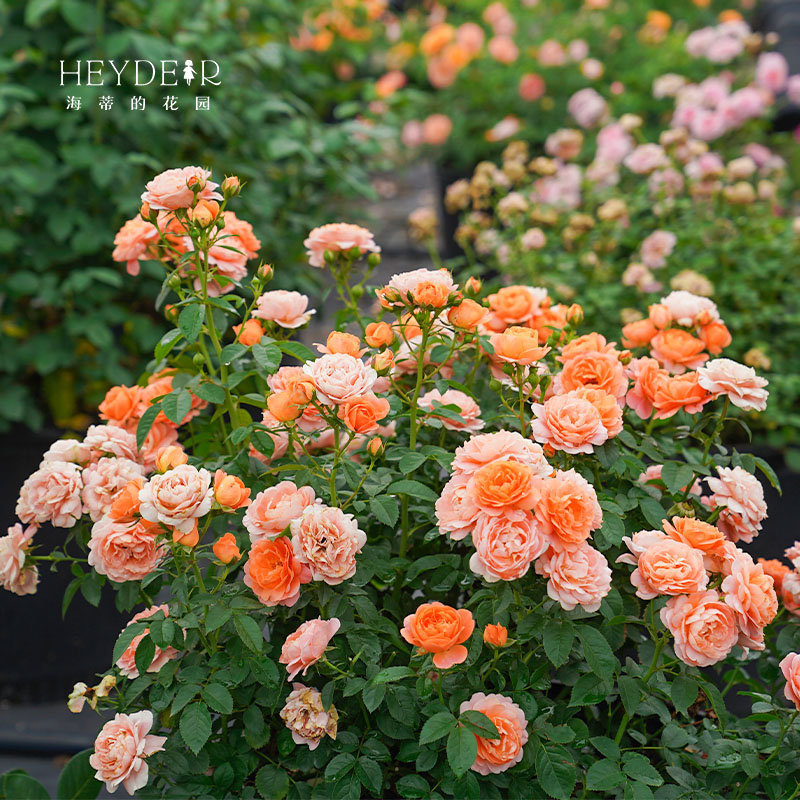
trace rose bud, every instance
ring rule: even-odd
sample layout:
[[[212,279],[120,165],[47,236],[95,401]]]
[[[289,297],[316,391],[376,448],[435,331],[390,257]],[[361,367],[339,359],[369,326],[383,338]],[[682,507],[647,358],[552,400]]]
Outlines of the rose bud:
[[[233,326],[233,330],[238,338],[238,342],[248,347],[253,345],[259,343],[264,334],[263,328],[258,320],[251,318],[242,324]]]
[[[415,288],[413,292],[413,298],[415,303],[421,306],[436,308],[440,308],[446,305],[449,296],[449,292],[447,288],[441,284],[430,281],[421,281]]]
[[[262,264],[258,269],[257,273],[260,278],[265,281],[271,280],[274,275],[274,268],[269,264]]]
[[[246,506],[250,504],[250,489],[245,487],[242,481],[237,477],[226,474],[223,470],[219,469],[215,472],[214,481],[214,491],[215,497],[218,503],[225,508],[234,510]]]
[[[483,635],[484,642],[496,647],[504,647],[508,638],[508,630],[502,625],[498,623],[496,624],[490,624],[486,625]]]
[[[163,473],[173,468],[187,463],[189,458],[180,446],[171,445],[160,449],[157,455],[155,465],[157,471]]]
[[[363,353],[359,338],[350,333],[334,331],[328,335],[326,342],[327,352],[331,354],[344,354],[359,358]]]
[[[236,540],[232,533],[228,532],[218,539],[212,547],[215,556],[224,564],[228,564],[234,561],[238,561],[241,557],[241,553],[238,548]]]
[[[365,340],[370,347],[377,348],[390,345],[394,339],[394,333],[390,325],[386,322],[374,322],[367,325],[365,333]]]
[[[111,506],[109,513],[112,519],[117,522],[133,522],[138,514],[140,505],[139,492],[143,486],[143,481],[140,477],[129,481],[117,495]]]
[[[190,219],[202,227],[206,227],[210,225],[213,220],[216,219],[219,213],[219,205],[216,201],[210,200],[200,200],[195,207],[187,210],[187,214]]]
[[[465,283],[465,289],[468,293],[476,295],[479,294],[482,288],[482,281],[476,277],[472,276],[473,277],[469,277]]]
[[[173,529],[173,534],[172,536],[173,542],[191,548],[196,546],[199,541],[199,534],[197,522],[195,521],[193,528],[188,533],[182,533],[177,529]]]
[[[275,419],[281,422],[288,422],[296,419],[303,413],[303,409],[308,402],[305,392],[301,389],[296,387],[295,388],[274,393],[268,396],[267,401],[268,409]]]
[[[186,184],[193,192],[198,193],[202,191],[206,186],[207,183],[205,178],[197,175],[192,175],[187,179]]]
[[[367,449],[370,454],[373,458],[378,457],[383,449],[384,444],[382,439],[378,436],[371,438],[367,445]]]
[[[394,355],[392,351],[388,350],[384,350],[374,356],[371,363],[373,368],[377,371],[379,375],[384,374],[392,367],[394,360]]]
[[[233,175],[227,177],[222,181],[221,188],[226,198],[237,196],[241,191],[241,185],[238,176]]]
[[[467,330],[474,330],[477,326],[488,314],[488,310],[472,299],[465,299],[458,305],[449,310],[448,315],[448,319],[453,326]]]
[[[567,309],[567,320],[573,325],[578,325],[584,320],[584,312],[582,308],[579,304],[574,303]]]

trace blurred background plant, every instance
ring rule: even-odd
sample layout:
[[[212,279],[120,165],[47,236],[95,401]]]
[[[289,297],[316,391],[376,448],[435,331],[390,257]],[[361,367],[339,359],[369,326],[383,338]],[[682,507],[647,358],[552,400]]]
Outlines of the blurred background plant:
[[[379,163],[385,129],[358,119],[360,85],[355,72],[343,83],[310,53],[290,46],[287,33],[297,29],[307,3],[276,0],[196,4],[187,0],[100,0],[14,0],[0,4],[0,165],[6,178],[6,201],[0,210],[0,394],[0,432],[13,425],[81,427],[110,384],[131,382],[142,368],[137,354],[149,350],[166,328],[153,310],[155,266],[143,264],[143,279],[132,283],[108,256],[113,246],[108,232],[121,227],[146,178],[170,164],[222,164],[253,184],[241,211],[262,239],[260,258],[288,263],[300,256],[304,234],[327,215],[325,210],[371,192],[367,169]],[[133,60],[177,59],[179,87],[133,86]],[[180,80],[184,60],[214,59],[221,65],[221,85],[203,87]],[[86,86],[86,59],[132,61],[117,87],[115,73],[105,65],[105,86]],[[60,85],[60,60],[68,71],[80,58],[84,71],[82,86]],[[282,270],[287,288],[309,288],[310,271]],[[366,58],[368,42],[353,41],[347,60],[358,65]],[[210,110],[195,110],[195,95],[209,95]],[[144,98],[144,110],[131,110],[133,97]],[[175,97],[176,110],[164,108],[165,96]],[[358,3],[352,14],[355,27],[363,11]]]

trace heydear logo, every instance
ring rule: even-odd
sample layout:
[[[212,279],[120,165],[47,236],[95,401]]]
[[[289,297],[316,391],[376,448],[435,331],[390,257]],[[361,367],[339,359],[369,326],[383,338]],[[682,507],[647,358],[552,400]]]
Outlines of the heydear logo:
[[[112,59],[77,59],[73,61],[60,60],[60,86],[70,85],[79,86],[122,86],[123,76],[138,87],[154,85],[162,87],[176,87],[181,84],[178,72],[181,61],[174,59],[155,61],[141,59],[118,62]],[[186,59],[182,65],[182,76],[187,86],[196,81],[198,86],[221,85],[219,62],[211,59],[201,60],[196,68],[192,59]]]

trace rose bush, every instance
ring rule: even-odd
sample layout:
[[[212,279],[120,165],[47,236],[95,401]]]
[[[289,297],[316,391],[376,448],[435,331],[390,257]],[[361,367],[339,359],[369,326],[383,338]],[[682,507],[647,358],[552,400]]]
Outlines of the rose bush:
[[[309,236],[309,256],[332,273],[344,304],[339,326],[315,352],[295,340],[282,303],[261,304],[274,269],[261,263],[246,283],[247,297],[227,290],[244,282],[213,251],[242,252],[228,208],[242,184],[187,168],[153,207],[155,181],[148,185],[139,217],[157,233],[146,241],[165,268],[166,319],[172,322],[139,384],[112,388],[84,439],[56,441],[20,492],[16,523],[0,541],[2,587],[31,594],[49,567],[68,562],[74,575],[64,604],[78,592],[95,604],[108,583],[122,609],[140,608],[120,635],[98,685],[77,684],[69,708],[114,708],[92,748],[69,763],[59,797],[81,780],[87,797],[104,784],[146,797],[683,797],[782,797],[798,772],[796,715],[777,694],[798,702],[797,625],[775,623],[779,615],[800,609],[799,573],[774,562],[755,563],[743,548],[768,514],[756,470],[775,480],[765,461],[721,446],[719,437],[731,404],[764,408],[767,383],[702,336],[726,314],[705,297],[685,296],[654,311],[650,354],[635,355],[594,331],[579,333],[583,309],[555,303],[540,286],[507,286],[484,298],[479,281],[424,268],[394,276],[376,291],[375,308],[367,315],[358,301],[379,257],[369,232],[327,231],[321,260],[313,256],[319,230]],[[753,713],[737,719],[724,704],[735,689],[754,699]],[[36,781],[16,770],[1,781],[5,797]],[[62,537],[50,553],[41,546],[37,527],[50,522]],[[702,343],[690,348],[668,343],[688,336]]]

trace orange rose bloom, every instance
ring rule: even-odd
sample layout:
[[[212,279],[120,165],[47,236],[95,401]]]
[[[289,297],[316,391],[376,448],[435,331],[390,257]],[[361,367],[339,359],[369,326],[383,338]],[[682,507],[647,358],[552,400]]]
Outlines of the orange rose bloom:
[[[529,466],[516,461],[503,460],[490,463],[480,468],[471,479],[471,490],[477,503],[481,506],[493,509],[512,508],[528,510],[534,505],[532,486],[533,471]]]
[[[338,407],[338,416],[350,430],[360,434],[374,433],[379,427],[379,421],[386,417],[390,409],[390,404],[386,399],[377,397],[371,393],[347,400]]]
[[[624,347],[633,348],[647,346],[659,331],[650,319],[646,318],[625,325],[622,329],[622,343]]]
[[[468,298],[449,310],[448,315],[448,320],[453,326],[467,330],[474,330],[477,326],[488,314],[488,310],[484,307],[474,300]]]
[[[188,456],[180,446],[170,445],[159,450],[156,457],[155,466],[157,471],[162,473],[181,465],[188,463]]]
[[[678,368],[694,368],[701,365],[708,357],[703,354],[704,343],[685,330],[672,328],[659,332],[651,341],[652,355],[670,370],[683,371]]]
[[[413,315],[408,313],[403,315],[395,325],[396,329],[400,332],[406,341],[413,339],[422,334],[422,330]]]
[[[732,341],[731,334],[723,322],[712,322],[701,328],[698,335],[704,344],[709,353],[713,355],[719,355]]]
[[[225,508],[233,510],[250,505],[250,496],[251,490],[245,487],[242,481],[237,477],[226,474],[223,470],[219,469],[215,472],[214,483],[214,494],[218,503]]]
[[[244,569],[245,574],[244,583],[253,590],[260,602],[268,606],[284,605],[293,606],[299,598],[300,584],[308,582],[310,574],[295,557],[290,539],[285,536],[274,539],[265,538],[257,540],[251,547]]]
[[[132,523],[138,514],[140,505],[139,496],[139,492],[143,485],[143,481],[140,477],[129,481],[117,495],[110,508],[109,514],[114,521]]]
[[[103,401],[98,408],[101,418],[119,424],[124,427],[127,423],[136,420],[140,415],[139,411],[142,401],[142,392],[141,387],[114,386],[109,389]]]
[[[344,354],[359,358],[362,354],[361,344],[359,338],[350,333],[334,331],[329,334],[326,343],[327,352],[331,354]]]
[[[493,334],[490,338],[490,342],[494,350],[493,359],[505,362],[509,362],[521,365],[529,365],[541,359],[549,352],[550,348],[545,346],[538,346],[538,335],[536,331],[526,327],[511,326],[502,333]]]
[[[792,570],[778,559],[767,559],[759,558],[757,563],[761,565],[766,574],[773,578],[775,588],[776,592],[781,592],[783,580],[784,576]]]
[[[453,27],[446,23],[439,23],[430,28],[422,37],[419,44],[420,52],[427,57],[433,56],[440,52],[448,44],[455,39],[455,32]]]
[[[433,653],[433,664],[442,670],[465,661],[469,652],[461,643],[469,639],[476,625],[470,611],[466,609],[455,609],[437,601],[420,605],[415,613],[405,617],[403,627],[400,632],[404,639],[424,652]]]
[[[504,647],[508,638],[508,630],[502,625],[498,623],[496,624],[490,624],[486,625],[483,635],[484,642],[496,647]]]
[[[565,345],[561,350],[558,360],[564,363],[569,359],[583,352],[609,352],[613,353],[615,349],[614,343],[609,344],[604,336],[596,332],[590,333],[577,337]]]
[[[241,554],[238,548],[236,540],[232,533],[228,532],[218,539],[212,547],[215,556],[224,564],[228,564],[233,561],[237,561],[241,558]]]
[[[504,287],[488,297],[490,310],[501,320],[508,325],[526,322],[538,311],[540,303],[540,296],[529,287],[520,285]]]
[[[254,344],[259,343],[264,333],[263,329],[260,323],[257,319],[251,318],[242,324],[233,326],[233,331],[238,337],[238,342],[248,347]]]
[[[567,360],[560,375],[561,391],[567,392],[585,387],[597,388],[602,389],[616,398],[624,397],[628,382],[622,365],[615,353],[605,352],[596,352],[587,350],[579,353]]]
[[[677,516],[672,518],[671,524],[665,520],[663,527],[670,538],[684,543],[703,552],[704,554],[712,556],[723,556],[725,548],[725,536],[718,528],[703,521],[694,518]]]
[[[690,414],[698,413],[703,406],[712,399],[712,395],[699,385],[697,373],[692,372],[676,377],[658,377],[655,384],[655,390],[653,396],[653,405],[657,412],[656,417],[660,419],[669,418],[683,408]]]
[[[604,390],[591,387],[584,387],[577,390],[577,395],[592,404],[599,414],[603,425],[607,431],[610,439],[621,432],[623,425],[622,410],[615,397]]]
[[[440,308],[446,305],[449,294],[448,288],[439,283],[428,281],[422,281],[413,289],[413,298],[416,304],[435,308]]]
[[[394,339],[394,333],[390,325],[385,322],[372,322],[367,325],[365,333],[365,340],[370,347],[376,348],[390,345]]]
[[[308,398],[304,390],[298,387],[293,388],[271,394],[267,399],[267,405],[270,412],[279,422],[286,422],[294,420],[301,416],[304,408],[308,402]]]
[[[191,548],[196,546],[199,541],[199,532],[196,520],[191,531],[184,533],[174,527],[172,536],[173,542]]]

